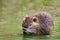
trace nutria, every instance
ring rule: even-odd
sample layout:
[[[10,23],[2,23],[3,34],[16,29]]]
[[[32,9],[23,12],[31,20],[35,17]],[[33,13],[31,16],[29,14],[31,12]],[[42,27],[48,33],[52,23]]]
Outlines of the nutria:
[[[51,16],[48,12],[39,12],[34,15],[30,15],[32,16],[25,17],[25,20],[23,20],[22,25],[23,30],[23,34],[27,34],[40,35],[47,35],[51,34],[51,33],[53,29],[54,23],[53,25],[53,20]]]

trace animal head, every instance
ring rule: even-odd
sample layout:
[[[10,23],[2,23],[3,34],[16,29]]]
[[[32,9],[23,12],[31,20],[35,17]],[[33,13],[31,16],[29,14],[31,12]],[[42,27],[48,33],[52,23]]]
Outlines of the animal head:
[[[25,20],[24,18],[22,25],[23,27],[23,31],[26,33],[32,33],[36,34],[38,29],[39,29],[39,25],[40,27],[39,22],[39,18],[35,16],[28,16],[30,17],[25,17]]]

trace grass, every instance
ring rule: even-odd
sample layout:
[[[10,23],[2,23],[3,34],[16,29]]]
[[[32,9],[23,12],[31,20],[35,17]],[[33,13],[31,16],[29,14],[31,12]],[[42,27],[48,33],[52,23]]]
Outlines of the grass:
[[[23,31],[22,31],[22,22],[24,17],[27,15],[32,15],[33,13],[35,13],[35,12],[39,12],[39,11],[46,11],[49,12],[52,16],[54,21],[54,30],[53,30],[53,33],[51,34],[56,35],[57,37],[60,37],[59,33],[60,34],[60,31],[59,30],[60,30],[60,0],[2,0],[2,3],[0,1],[1,5],[0,5],[0,8],[2,8],[2,9],[0,9],[1,12],[0,12],[0,35],[17,35],[17,34],[22,34]],[[1,6],[3,6],[1,7]],[[2,11],[1,11],[2,10]]]

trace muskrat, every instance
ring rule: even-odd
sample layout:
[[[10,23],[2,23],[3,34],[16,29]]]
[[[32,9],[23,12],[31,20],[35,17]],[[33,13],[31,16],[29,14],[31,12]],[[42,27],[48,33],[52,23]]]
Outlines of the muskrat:
[[[51,34],[52,31],[54,27],[52,16],[47,12],[38,12],[34,15],[33,15],[26,17],[25,18],[22,23],[23,33],[23,34],[27,34],[40,35],[47,35]]]

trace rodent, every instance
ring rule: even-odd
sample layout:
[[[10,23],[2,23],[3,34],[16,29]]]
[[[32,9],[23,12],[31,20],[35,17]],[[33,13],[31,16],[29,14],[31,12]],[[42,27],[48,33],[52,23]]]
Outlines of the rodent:
[[[54,27],[53,20],[52,16],[47,12],[38,12],[34,15],[30,15],[32,16],[25,17],[25,20],[23,20],[22,25],[23,30],[23,34],[27,34],[40,35],[47,35],[51,34],[52,31]]]

